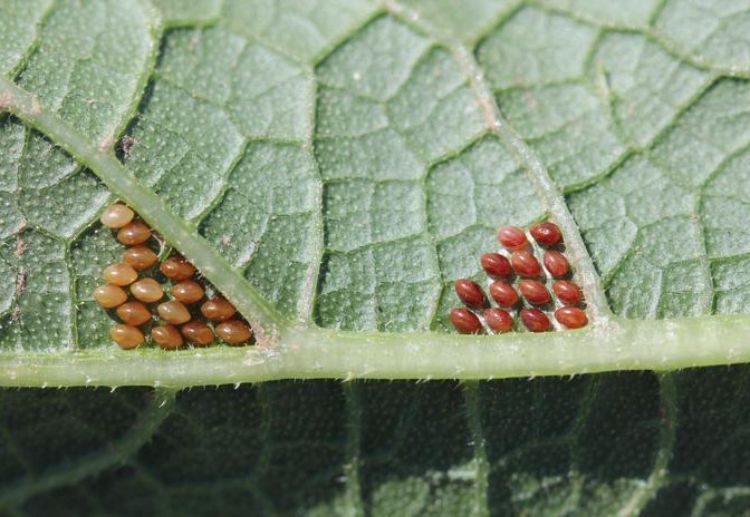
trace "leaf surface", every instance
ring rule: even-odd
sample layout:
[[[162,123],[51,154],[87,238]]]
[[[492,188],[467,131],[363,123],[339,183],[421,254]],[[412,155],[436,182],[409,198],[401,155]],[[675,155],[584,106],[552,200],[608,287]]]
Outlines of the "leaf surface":
[[[489,378],[611,370],[656,370],[747,361],[750,295],[748,145],[749,11],[743,3],[644,0],[623,5],[594,0],[424,2],[210,0],[195,2],[5,0],[0,7],[0,111],[0,178],[0,372],[3,385],[202,385],[300,377],[459,378],[466,382],[287,381],[175,391],[171,387],[2,391],[1,504],[9,513],[43,514],[64,507],[81,514],[207,513],[428,515],[740,513],[748,506],[744,405],[747,367],[707,368],[671,373],[617,373],[546,379],[493,381]],[[117,197],[126,200],[237,305],[258,330],[261,345],[250,349],[118,352],[108,340],[111,319],[91,300],[103,267],[119,258],[121,246],[97,221],[100,210]],[[482,279],[477,256],[496,247],[494,231],[499,224],[527,225],[548,216],[560,223],[594,322],[583,332],[459,339],[445,316],[458,302],[450,284],[461,276]],[[135,142],[126,150],[117,142],[125,134]]]

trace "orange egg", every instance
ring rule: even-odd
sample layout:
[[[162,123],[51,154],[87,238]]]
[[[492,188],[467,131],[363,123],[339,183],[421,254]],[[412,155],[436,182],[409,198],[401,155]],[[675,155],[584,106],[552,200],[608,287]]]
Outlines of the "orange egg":
[[[145,339],[143,333],[137,328],[133,326],[125,324],[117,324],[112,327],[110,334],[111,338],[123,349],[132,349],[141,345]]]
[[[174,350],[180,348],[183,343],[183,339],[179,331],[172,325],[155,326],[151,332],[152,339],[162,348],[166,350]]]
[[[228,320],[230,321],[225,321],[216,326],[216,333],[224,342],[231,344],[239,344],[247,341],[252,337],[252,332],[249,326],[243,322],[238,320]]]
[[[207,319],[215,321],[222,321],[227,320],[233,316],[237,312],[234,306],[224,298],[214,298],[205,302],[201,307],[201,312]]]
[[[102,214],[100,218],[101,223],[106,226],[113,229],[120,228],[130,223],[134,217],[134,213],[131,209],[124,205],[119,203],[115,203],[107,208]]]
[[[136,271],[130,265],[121,263],[115,263],[106,267],[103,272],[103,276],[106,281],[117,286],[125,286],[131,284],[137,279],[138,275]]]
[[[157,312],[161,318],[169,323],[178,325],[190,321],[191,315],[185,305],[178,301],[169,301],[160,304],[157,308]]]
[[[93,295],[94,299],[103,307],[108,309],[116,307],[126,302],[127,298],[127,293],[119,286],[111,284],[107,284],[98,287],[94,290]]]

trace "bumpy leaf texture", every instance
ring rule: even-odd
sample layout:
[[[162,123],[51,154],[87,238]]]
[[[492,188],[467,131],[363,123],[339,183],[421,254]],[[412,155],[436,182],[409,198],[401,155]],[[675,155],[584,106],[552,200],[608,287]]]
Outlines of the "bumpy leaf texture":
[[[0,0],[0,73],[37,96],[41,104],[104,149],[127,133],[136,143],[119,157],[130,170],[285,314],[342,330],[449,330],[445,313],[458,302],[449,286],[455,278],[480,276],[476,255],[493,246],[493,231],[500,222],[526,225],[543,217],[547,209],[527,177],[527,164],[489,129],[501,115],[564,195],[616,314],[646,319],[750,310],[750,83],[750,2],[709,0],[536,0],[408,0],[375,4],[362,0],[32,0]],[[453,383],[305,381],[171,391],[158,388],[7,390],[0,392],[0,505],[6,515],[93,514],[138,515],[408,515],[737,514],[750,509],[748,368],[731,366],[669,374],[619,373],[571,378]],[[103,267],[119,258],[120,246],[95,220],[113,196],[97,177],[50,140],[8,114],[0,118],[0,344],[6,354],[87,349],[111,354],[108,317],[90,299]]]

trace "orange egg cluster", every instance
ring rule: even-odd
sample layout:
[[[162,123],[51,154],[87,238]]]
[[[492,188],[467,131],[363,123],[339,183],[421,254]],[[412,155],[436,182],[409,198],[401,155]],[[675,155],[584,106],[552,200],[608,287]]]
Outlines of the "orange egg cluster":
[[[117,203],[107,208],[100,218],[102,224],[117,231],[117,240],[127,246],[121,262],[109,265],[103,271],[105,283],[94,290],[93,297],[103,308],[113,312],[119,322],[112,327],[110,336],[121,349],[134,349],[144,344],[149,334],[151,341],[166,350],[178,350],[188,343],[195,347],[204,347],[213,344],[218,336],[222,341],[231,345],[247,344],[252,336],[252,329],[239,315],[233,305],[221,296],[206,298],[206,287],[192,264],[178,254],[172,254],[161,261],[154,248],[158,249],[150,228],[136,217],[135,213],[125,205]],[[170,293],[170,299],[165,300],[165,288]]]
[[[571,280],[572,270],[564,253],[565,249],[560,230],[554,223],[548,221],[532,226],[527,233],[519,228],[511,226],[501,227],[497,233],[497,238],[502,246],[502,250],[483,254],[479,260],[488,277],[488,290],[497,307],[492,307],[481,286],[470,279],[457,279],[454,284],[456,294],[466,307],[452,309],[450,315],[451,322],[458,332],[467,334],[480,333],[486,330],[496,334],[513,330],[516,316],[520,319],[524,327],[532,332],[543,332],[553,329],[553,324],[548,314],[552,312],[560,328],[581,328],[588,324],[588,319],[582,305],[583,295],[578,285]],[[537,249],[542,255],[542,260],[537,259]],[[551,284],[552,294],[547,287]]]

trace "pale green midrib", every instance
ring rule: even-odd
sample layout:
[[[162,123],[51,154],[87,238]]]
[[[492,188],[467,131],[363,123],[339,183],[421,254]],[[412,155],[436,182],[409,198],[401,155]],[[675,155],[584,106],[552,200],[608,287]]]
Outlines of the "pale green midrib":
[[[66,151],[100,178],[113,193],[125,201],[148,223],[162,234],[168,242],[190,258],[196,267],[226,296],[233,302],[254,328],[259,343],[271,343],[285,322],[284,318],[264,296],[244,278],[233,270],[230,264],[183,220],[171,213],[165,204],[154,192],[140,184],[133,174],[120,163],[107,145],[98,148],[87,141],[85,137],[58,117],[43,109],[36,97],[4,77],[0,77],[0,111],[6,109],[30,126],[38,130]]]
[[[142,413],[129,431],[120,438],[106,444],[106,449],[81,457],[79,461],[61,464],[47,470],[38,477],[23,480],[21,484],[8,486],[0,492],[0,508],[9,509],[19,506],[36,495],[66,486],[74,485],[80,481],[90,477],[115,465],[127,462],[141,447],[151,439],[166,418],[171,414],[176,395],[176,390],[162,389],[155,391],[150,405]]]
[[[274,347],[192,349],[174,353],[153,349],[131,352],[109,349],[105,351],[0,353],[0,386],[119,386],[130,385],[180,387],[294,379],[451,379],[472,380],[571,375],[627,370],[668,371],[685,368],[750,362],[750,315],[726,315],[670,320],[617,320],[615,325],[593,326],[580,330],[539,334],[517,333],[494,336],[468,336],[432,333],[357,333],[303,326],[283,329]]]

